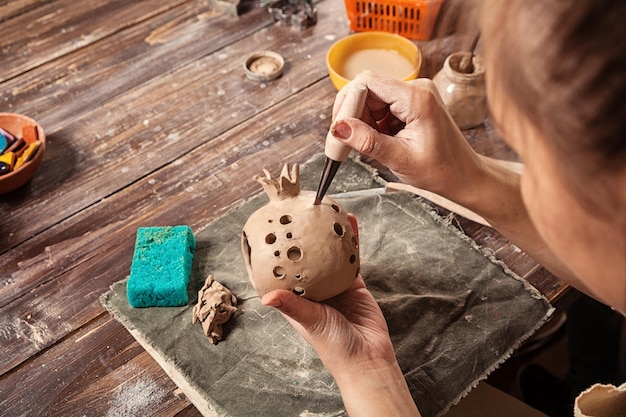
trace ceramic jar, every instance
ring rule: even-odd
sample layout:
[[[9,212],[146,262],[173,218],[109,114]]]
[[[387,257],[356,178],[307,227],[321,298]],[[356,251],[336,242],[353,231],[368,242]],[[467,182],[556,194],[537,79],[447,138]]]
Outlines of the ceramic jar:
[[[461,62],[464,57],[468,60],[470,52],[457,52],[447,56],[442,69],[432,78],[449,112],[460,129],[467,129],[481,124],[488,114],[483,65],[479,56],[474,55],[472,61],[475,69],[470,73],[460,72]]]

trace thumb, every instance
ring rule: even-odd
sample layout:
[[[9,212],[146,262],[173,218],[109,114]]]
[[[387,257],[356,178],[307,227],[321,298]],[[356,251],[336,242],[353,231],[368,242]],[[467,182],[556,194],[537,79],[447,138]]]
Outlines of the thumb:
[[[394,138],[378,131],[359,119],[355,118],[346,118],[348,119],[336,120],[332,125],[330,131],[333,137],[347,145],[362,154],[371,157],[388,166],[388,162],[393,162],[391,155]]]
[[[297,323],[307,334],[320,326],[320,322],[324,319],[325,315],[323,307],[320,303],[314,302],[297,295],[290,291],[286,290],[274,290],[264,295],[261,299],[261,303],[266,306],[271,306],[277,308],[293,324]]]

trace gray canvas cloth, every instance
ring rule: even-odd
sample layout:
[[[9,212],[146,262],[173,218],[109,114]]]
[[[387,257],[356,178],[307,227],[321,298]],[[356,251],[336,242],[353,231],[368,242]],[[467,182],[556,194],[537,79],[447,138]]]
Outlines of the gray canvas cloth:
[[[493,260],[475,244],[413,195],[400,192],[336,199],[349,211],[355,214],[359,222],[362,273],[368,287],[378,301],[386,317],[398,360],[423,417],[436,416],[443,413],[505,359],[548,318],[552,310],[546,299],[524,281]],[[197,245],[190,287],[190,303],[187,307],[134,309],[127,304],[124,281],[117,283],[102,298],[103,304],[155,358],[204,415],[239,417],[258,416],[345,415],[338,389],[316,354],[275,309],[263,307],[248,280],[241,251],[241,233],[243,225],[251,213],[268,201],[262,193],[208,226],[196,235]],[[210,345],[199,324],[191,326],[192,310],[205,277],[210,274],[233,291],[239,300],[238,311],[225,326],[225,339],[216,345]],[[349,160],[343,164],[329,193],[380,187],[380,181],[372,171],[356,161]],[[316,189],[323,162],[321,154],[301,168],[302,189]]]

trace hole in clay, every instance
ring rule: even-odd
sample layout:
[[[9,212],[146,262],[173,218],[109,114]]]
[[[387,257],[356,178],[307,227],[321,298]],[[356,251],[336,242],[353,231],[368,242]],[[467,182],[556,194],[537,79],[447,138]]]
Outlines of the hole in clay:
[[[339,213],[341,211],[340,207],[334,204],[332,204],[331,207],[335,212]]]
[[[353,254],[350,256],[350,260],[349,260],[351,264],[354,264],[356,261],[356,256],[357,255]]]
[[[291,232],[289,232],[286,234],[286,238],[288,239],[291,239],[293,236]]]
[[[293,222],[293,218],[289,215],[284,215],[280,217],[280,223],[284,225],[289,224]]]
[[[302,252],[300,248],[296,247],[290,247],[287,252],[287,256],[291,261],[296,262],[300,261],[302,258]]]
[[[276,235],[272,233],[270,233],[266,236],[265,241],[267,244],[271,244],[275,243],[276,239]]]
[[[300,274],[296,274],[295,277],[298,281],[299,280],[302,278],[302,275]]]
[[[274,254],[277,258],[278,257],[280,256],[280,251],[275,251]]]
[[[344,230],[342,226],[338,223],[334,223],[333,228],[336,234],[341,237],[344,235]]]
[[[296,287],[292,290],[296,295],[302,296],[306,293],[305,292],[304,288],[300,287]]]
[[[277,266],[273,269],[273,273],[276,278],[281,279],[285,277],[285,269],[281,266]]]
[[[355,235],[352,235],[351,239],[352,243],[355,247],[359,245],[358,244],[357,239]]]
[[[248,242],[247,236],[245,232],[243,232],[242,235],[242,244],[245,250],[245,261],[247,265],[250,265],[251,253],[251,248]]]
[[[272,219],[268,219],[268,223],[273,223],[273,220]]]

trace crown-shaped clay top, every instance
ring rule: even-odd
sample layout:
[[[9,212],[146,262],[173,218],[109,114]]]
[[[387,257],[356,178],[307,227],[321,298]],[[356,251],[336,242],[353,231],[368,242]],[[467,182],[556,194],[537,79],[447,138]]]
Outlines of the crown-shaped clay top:
[[[271,200],[277,199],[278,200],[295,197],[299,195],[300,191],[300,183],[299,164],[294,164],[290,170],[289,164],[285,164],[278,179],[274,179],[268,170],[264,169],[265,177],[257,176],[253,178],[263,186],[264,190]]]

